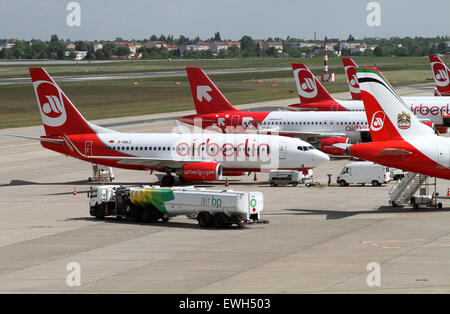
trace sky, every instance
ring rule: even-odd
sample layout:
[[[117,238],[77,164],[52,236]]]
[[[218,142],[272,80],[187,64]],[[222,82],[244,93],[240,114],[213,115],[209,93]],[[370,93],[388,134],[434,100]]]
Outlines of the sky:
[[[34,39],[49,40],[52,34],[57,34],[60,39],[83,40],[113,40],[117,37],[128,39],[147,39],[153,34],[173,35],[178,38],[180,34],[193,38],[197,36],[203,39],[213,37],[215,32],[220,32],[222,39],[238,40],[245,34],[257,39],[263,39],[279,37],[284,39],[288,36],[313,40],[315,31],[318,39],[331,38],[347,39],[350,33],[357,38],[369,37],[414,36],[432,37],[450,35],[450,0],[378,0],[380,11],[380,26],[369,26],[367,22],[368,15],[377,13],[367,9],[367,5],[374,1],[368,0],[216,0],[75,0],[0,0],[0,38]],[[69,27],[66,20],[70,12],[66,7],[71,2],[77,2],[80,7],[80,26]]]

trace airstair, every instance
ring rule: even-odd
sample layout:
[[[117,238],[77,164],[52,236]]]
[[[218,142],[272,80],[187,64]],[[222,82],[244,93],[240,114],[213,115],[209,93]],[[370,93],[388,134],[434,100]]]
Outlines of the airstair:
[[[389,202],[392,206],[397,207],[401,207],[410,202],[411,198],[417,191],[425,182],[428,176],[419,174],[412,172],[408,172],[402,180],[394,186],[390,193],[390,197]]]
[[[114,179],[114,173],[112,168],[110,167],[96,164],[92,164],[93,176],[88,179],[89,182],[101,182],[99,183],[106,182],[112,182]]]

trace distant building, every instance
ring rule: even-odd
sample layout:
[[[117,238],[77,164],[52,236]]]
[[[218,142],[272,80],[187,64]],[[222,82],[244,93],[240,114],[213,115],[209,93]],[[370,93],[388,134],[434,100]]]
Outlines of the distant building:
[[[150,49],[153,48],[158,48],[158,49],[163,47],[166,48],[167,46],[166,42],[160,41],[150,41],[145,44],[145,47]]]
[[[103,49],[103,45],[101,44],[94,44],[93,49],[94,47],[94,52],[96,52],[98,50]]]
[[[210,43],[202,41],[199,41],[195,44],[187,44],[189,45],[184,44],[179,46],[179,48],[181,56],[183,56],[184,52],[188,50],[197,51],[203,51],[210,50]]]
[[[166,47],[169,51],[175,50],[179,49],[178,45],[172,44],[167,44]]]
[[[15,45],[15,43],[10,43],[6,42],[4,43],[0,43],[0,51],[4,49],[9,49],[14,47]]]
[[[69,49],[76,49],[76,45],[74,43],[70,43],[66,45],[66,48]]]
[[[73,52],[75,53],[75,60],[77,61],[84,60],[86,57],[88,53],[88,51],[77,51]]]
[[[198,41],[197,43],[197,47],[199,48],[196,48],[200,51],[210,50],[210,43],[208,42],[202,41]]]
[[[128,55],[128,59],[131,60],[137,60],[142,59],[142,53],[138,53],[140,52],[137,53]]]
[[[275,48],[280,54],[283,50],[283,44],[279,42],[264,42],[263,45],[263,49]]]
[[[237,46],[239,49],[241,43],[238,41],[212,41],[210,44],[210,49],[214,54],[218,54],[222,49],[225,50],[226,50],[232,46]]]
[[[134,43],[130,43],[126,46],[130,49],[131,54],[135,54],[136,52],[136,45]]]

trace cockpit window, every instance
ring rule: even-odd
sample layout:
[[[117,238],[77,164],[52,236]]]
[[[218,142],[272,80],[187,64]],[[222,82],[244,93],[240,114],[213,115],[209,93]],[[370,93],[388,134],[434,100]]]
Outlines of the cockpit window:
[[[316,149],[312,146],[308,146],[308,149],[312,150]]]
[[[297,148],[298,150],[303,151],[304,150],[302,146],[298,146]]]

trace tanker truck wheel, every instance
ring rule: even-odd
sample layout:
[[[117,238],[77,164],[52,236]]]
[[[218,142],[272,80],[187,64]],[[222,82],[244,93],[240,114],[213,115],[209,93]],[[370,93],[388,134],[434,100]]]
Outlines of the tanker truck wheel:
[[[212,223],[213,219],[213,217],[210,213],[206,212],[200,212],[197,216],[198,223],[200,227],[210,227]]]
[[[222,213],[218,213],[214,215],[213,223],[215,228],[221,228],[225,227],[230,226],[230,220],[228,216],[226,214]]]

